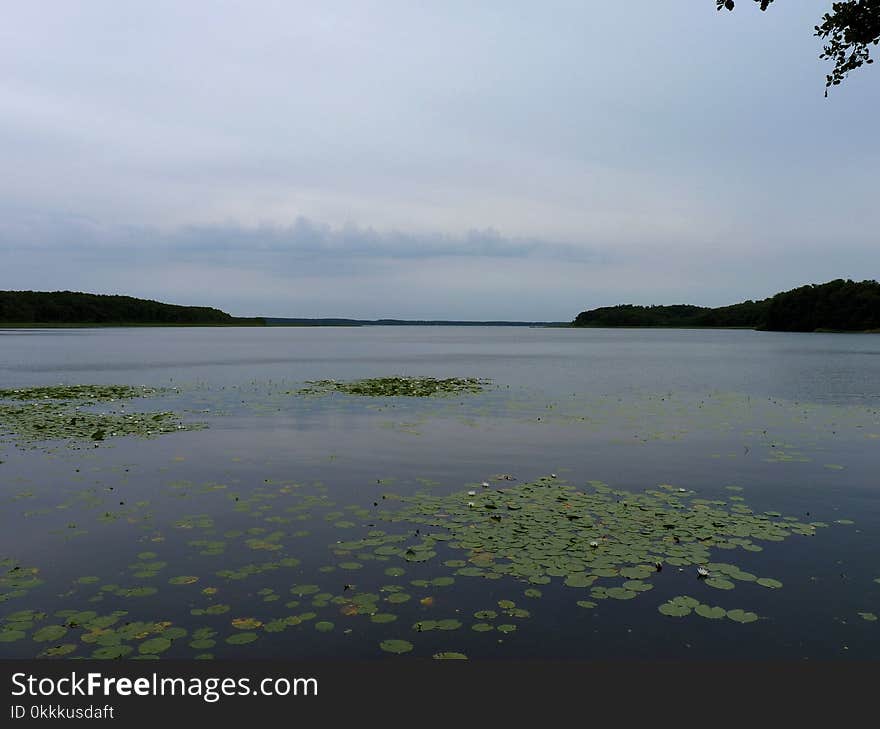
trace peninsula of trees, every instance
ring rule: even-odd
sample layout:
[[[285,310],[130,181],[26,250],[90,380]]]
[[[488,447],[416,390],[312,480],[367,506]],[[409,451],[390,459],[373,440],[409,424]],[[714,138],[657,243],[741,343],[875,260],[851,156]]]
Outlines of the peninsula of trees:
[[[0,325],[85,326],[265,326],[265,320],[261,318],[239,318],[215,308],[176,305],[119,295],[104,295],[66,291],[46,292],[24,291],[0,291]]]
[[[880,283],[874,280],[857,281],[838,279],[824,284],[802,286],[759,301],[749,300],[735,305],[713,308],[688,305],[650,306],[623,305],[599,308],[581,312],[571,324],[576,327],[676,327],[685,328],[708,327],[748,328],[770,331],[812,332],[817,331],[880,331]]]

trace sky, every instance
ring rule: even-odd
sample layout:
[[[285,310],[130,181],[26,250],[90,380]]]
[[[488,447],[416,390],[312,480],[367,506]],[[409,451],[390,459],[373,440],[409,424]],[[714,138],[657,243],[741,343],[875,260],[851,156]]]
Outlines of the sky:
[[[232,1],[31,0],[5,4],[0,29],[0,289],[69,290],[125,294],[182,304],[215,306],[237,315],[567,321],[586,308],[623,303],[723,305],[833,278],[878,278],[880,259],[874,186],[879,160],[880,66],[863,68],[825,98],[821,41],[811,34],[831,0],[777,0],[765,14],[745,0],[732,13],[716,12],[714,0],[553,1],[484,0]]]

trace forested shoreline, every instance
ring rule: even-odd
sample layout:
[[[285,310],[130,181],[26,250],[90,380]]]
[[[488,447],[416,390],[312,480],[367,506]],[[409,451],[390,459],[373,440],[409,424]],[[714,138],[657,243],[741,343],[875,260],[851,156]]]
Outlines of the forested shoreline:
[[[770,331],[812,332],[817,331],[880,331],[880,284],[875,280],[857,281],[838,279],[822,284],[805,285],[758,301],[749,300],[735,305],[714,308],[689,305],[641,306],[627,304],[593,309],[581,312],[571,324],[575,327],[613,327],[746,328]]]
[[[119,295],[105,295],[66,291],[47,292],[27,291],[0,291],[0,323],[14,326],[33,325],[77,326],[84,325],[109,326],[117,325],[146,326],[265,326],[265,320],[261,318],[240,318],[211,307],[183,306]]]

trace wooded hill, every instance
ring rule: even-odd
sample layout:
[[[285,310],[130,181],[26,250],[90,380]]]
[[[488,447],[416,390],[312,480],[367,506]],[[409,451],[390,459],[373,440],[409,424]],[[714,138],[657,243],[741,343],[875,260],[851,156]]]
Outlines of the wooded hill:
[[[93,294],[67,291],[46,292],[24,291],[0,291],[0,324],[26,325],[105,325],[214,326],[263,326],[266,322],[261,318],[237,318],[216,308],[174,305],[126,296]]]
[[[750,300],[729,306],[713,308],[688,305],[652,306],[623,305],[599,308],[581,312],[571,324],[576,327],[678,327],[685,328],[706,327],[749,328],[771,331],[880,331],[880,283],[874,280],[857,281],[838,279],[824,284],[807,285],[757,301]]]

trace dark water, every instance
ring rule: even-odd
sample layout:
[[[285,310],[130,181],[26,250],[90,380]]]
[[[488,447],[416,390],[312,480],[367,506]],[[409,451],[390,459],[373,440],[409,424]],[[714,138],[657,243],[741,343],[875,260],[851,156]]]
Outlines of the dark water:
[[[0,443],[0,557],[11,560],[4,569],[37,567],[40,583],[0,603],[0,618],[27,609],[47,614],[19,639],[0,643],[0,656],[33,656],[59,645],[76,646],[70,656],[88,656],[102,645],[58,611],[125,612],[109,631],[135,620],[181,628],[163,657],[382,657],[381,640],[409,640],[418,656],[453,650],[475,657],[880,659],[880,624],[862,616],[880,612],[880,378],[880,336],[742,332],[401,327],[340,329],[155,329],[0,331],[0,388],[56,384],[130,384],[179,388],[163,396],[132,402],[130,409],[169,409],[208,427],[146,439],[112,438],[100,443],[23,443],[10,436]],[[550,474],[580,489],[595,481],[635,493],[667,483],[713,501],[739,496],[754,512],[773,511],[829,526],[762,545],[764,551],[716,550],[711,558],[784,583],[780,590],[740,581],[732,591],[707,588],[691,567],[667,567],[651,579],[654,589],[628,600],[600,599],[591,610],[575,605],[591,592],[565,587],[559,578],[537,586],[507,576],[494,580],[459,575],[443,561],[469,558],[463,550],[441,543],[434,559],[421,563],[376,558],[373,547],[339,548],[376,530],[415,536],[413,524],[386,521],[406,496],[423,491],[440,496],[480,487],[509,488]],[[494,385],[484,393],[437,399],[304,397],[292,394],[308,380],[399,375],[490,378]],[[710,604],[753,611],[762,618],[752,623],[660,615],[658,606],[675,595],[691,595]],[[517,626],[513,633],[472,631],[475,610],[496,610],[507,599],[531,614],[493,621]],[[356,594],[375,594],[374,609],[351,616],[342,612]],[[418,633],[412,625],[430,619],[458,619],[461,628]],[[41,626],[66,626],[65,634],[34,641]],[[323,597],[291,595],[293,585],[316,585]],[[449,586],[412,586],[412,582],[453,575]],[[259,637],[246,645],[228,644],[226,638],[246,631]],[[141,643],[163,632],[122,639],[138,656]],[[396,614],[393,623],[373,623],[368,612]],[[214,631],[207,643],[190,644],[201,627]],[[390,603],[391,585],[412,598]],[[236,628],[230,622],[241,617],[263,624]],[[199,578],[191,584],[168,584],[179,575]],[[230,606],[227,613],[200,613],[212,605]],[[315,630],[316,621],[333,622],[332,631]],[[384,574],[395,565],[407,570],[401,577]],[[288,616],[301,616],[298,624],[277,625]],[[525,597],[524,590],[537,587],[542,597]]]

